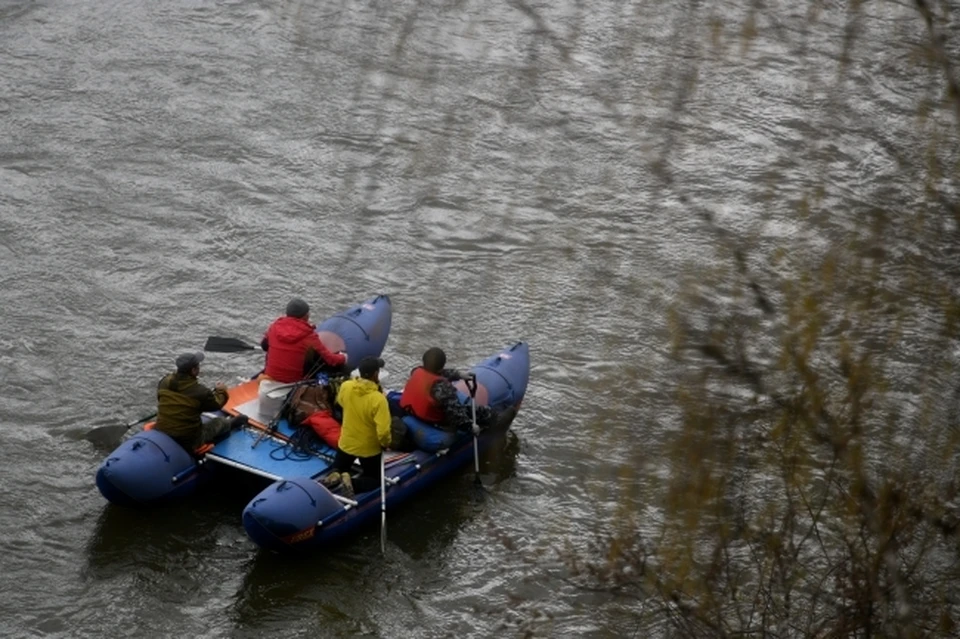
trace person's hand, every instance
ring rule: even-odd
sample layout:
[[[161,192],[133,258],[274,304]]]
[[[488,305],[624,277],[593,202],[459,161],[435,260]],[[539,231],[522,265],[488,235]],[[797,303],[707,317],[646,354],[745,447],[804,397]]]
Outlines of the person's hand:
[[[215,385],[215,390],[223,391],[227,391],[227,386],[222,382],[217,382]]]

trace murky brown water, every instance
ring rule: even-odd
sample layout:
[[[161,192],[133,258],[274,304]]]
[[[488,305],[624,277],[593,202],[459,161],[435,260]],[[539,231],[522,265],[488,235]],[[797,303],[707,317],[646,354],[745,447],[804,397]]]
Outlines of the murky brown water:
[[[569,585],[553,555],[535,552],[566,538],[579,545],[612,510],[616,463],[636,458],[635,444],[652,450],[674,419],[666,313],[686,274],[730,267],[715,258],[716,236],[693,210],[710,209],[721,227],[765,250],[787,242],[820,247],[859,210],[884,197],[922,202],[922,184],[899,169],[891,144],[910,162],[925,152],[911,147],[917,102],[941,86],[936,72],[919,70],[908,50],[925,35],[910,7],[870,3],[848,75],[837,74],[847,13],[825,2],[816,24],[790,2],[765,14],[750,47],[740,35],[750,3],[518,2],[492,3],[30,2],[0,2],[0,480],[0,629],[5,636],[491,636],[526,628],[554,636],[630,636],[635,603],[591,595]],[[239,514],[251,493],[203,497],[181,506],[143,514],[107,508],[92,480],[105,453],[83,437],[93,427],[125,422],[152,411],[153,387],[178,350],[200,347],[208,334],[257,338],[292,293],[306,297],[318,318],[377,292],[393,297],[395,317],[385,356],[393,371],[406,371],[428,345],[441,344],[454,364],[467,365],[515,338],[530,340],[533,366],[528,394],[507,449],[486,459],[487,496],[469,500],[470,475],[461,476],[391,518],[389,554],[381,560],[375,530],[326,557],[294,563],[259,554],[243,532]],[[209,356],[205,379],[233,381],[258,369],[256,354]],[[839,214],[813,230],[795,217],[794,206],[824,182],[823,202]]]

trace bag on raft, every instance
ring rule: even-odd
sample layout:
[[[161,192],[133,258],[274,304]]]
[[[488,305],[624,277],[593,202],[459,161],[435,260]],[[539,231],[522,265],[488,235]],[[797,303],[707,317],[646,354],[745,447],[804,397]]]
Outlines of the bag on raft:
[[[338,445],[341,429],[341,425],[333,416],[331,408],[330,391],[329,387],[322,385],[306,385],[298,388],[294,391],[289,403],[288,420],[293,427],[309,427],[327,444],[334,448]]]

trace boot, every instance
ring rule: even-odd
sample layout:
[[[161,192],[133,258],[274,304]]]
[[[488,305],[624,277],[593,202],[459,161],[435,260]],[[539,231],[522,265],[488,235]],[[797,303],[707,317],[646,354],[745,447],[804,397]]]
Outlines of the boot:
[[[342,495],[349,498],[353,498],[355,494],[352,481],[351,475],[347,472],[340,473],[342,484]]]
[[[510,425],[518,412],[518,408],[515,406],[509,406],[509,407],[498,413],[495,420],[494,428],[505,431]]]
[[[478,407],[477,414],[477,423],[481,430],[485,430],[495,425],[497,419],[498,413],[495,413],[493,410],[486,407]]]
[[[230,424],[230,430],[238,430],[244,426],[248,425],[249,419],[247,415],[241,414],[231,419]]]
[[[321,484],[330,490],[334,490],[342,483],[340,475],[338,472],[331,472],[323,478],[320,482]]]

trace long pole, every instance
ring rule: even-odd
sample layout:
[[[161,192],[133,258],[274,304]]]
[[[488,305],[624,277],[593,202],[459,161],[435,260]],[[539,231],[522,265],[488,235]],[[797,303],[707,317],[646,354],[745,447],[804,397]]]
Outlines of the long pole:
[[[380,458],[381,456],[381,553],[385,556],[386,534],[386,486],[385,463],[385,456],[384,451],[381,451]]]
[[[470,393],[471,403],[471,414],[474,450],[475,472],[475,484],[479,485],[483,484],[480,477],[478,440],[479,429],[476,416],[476,403],[477,381],[475,375],[472,380],[472,387],[469,378],[466,383]]]

